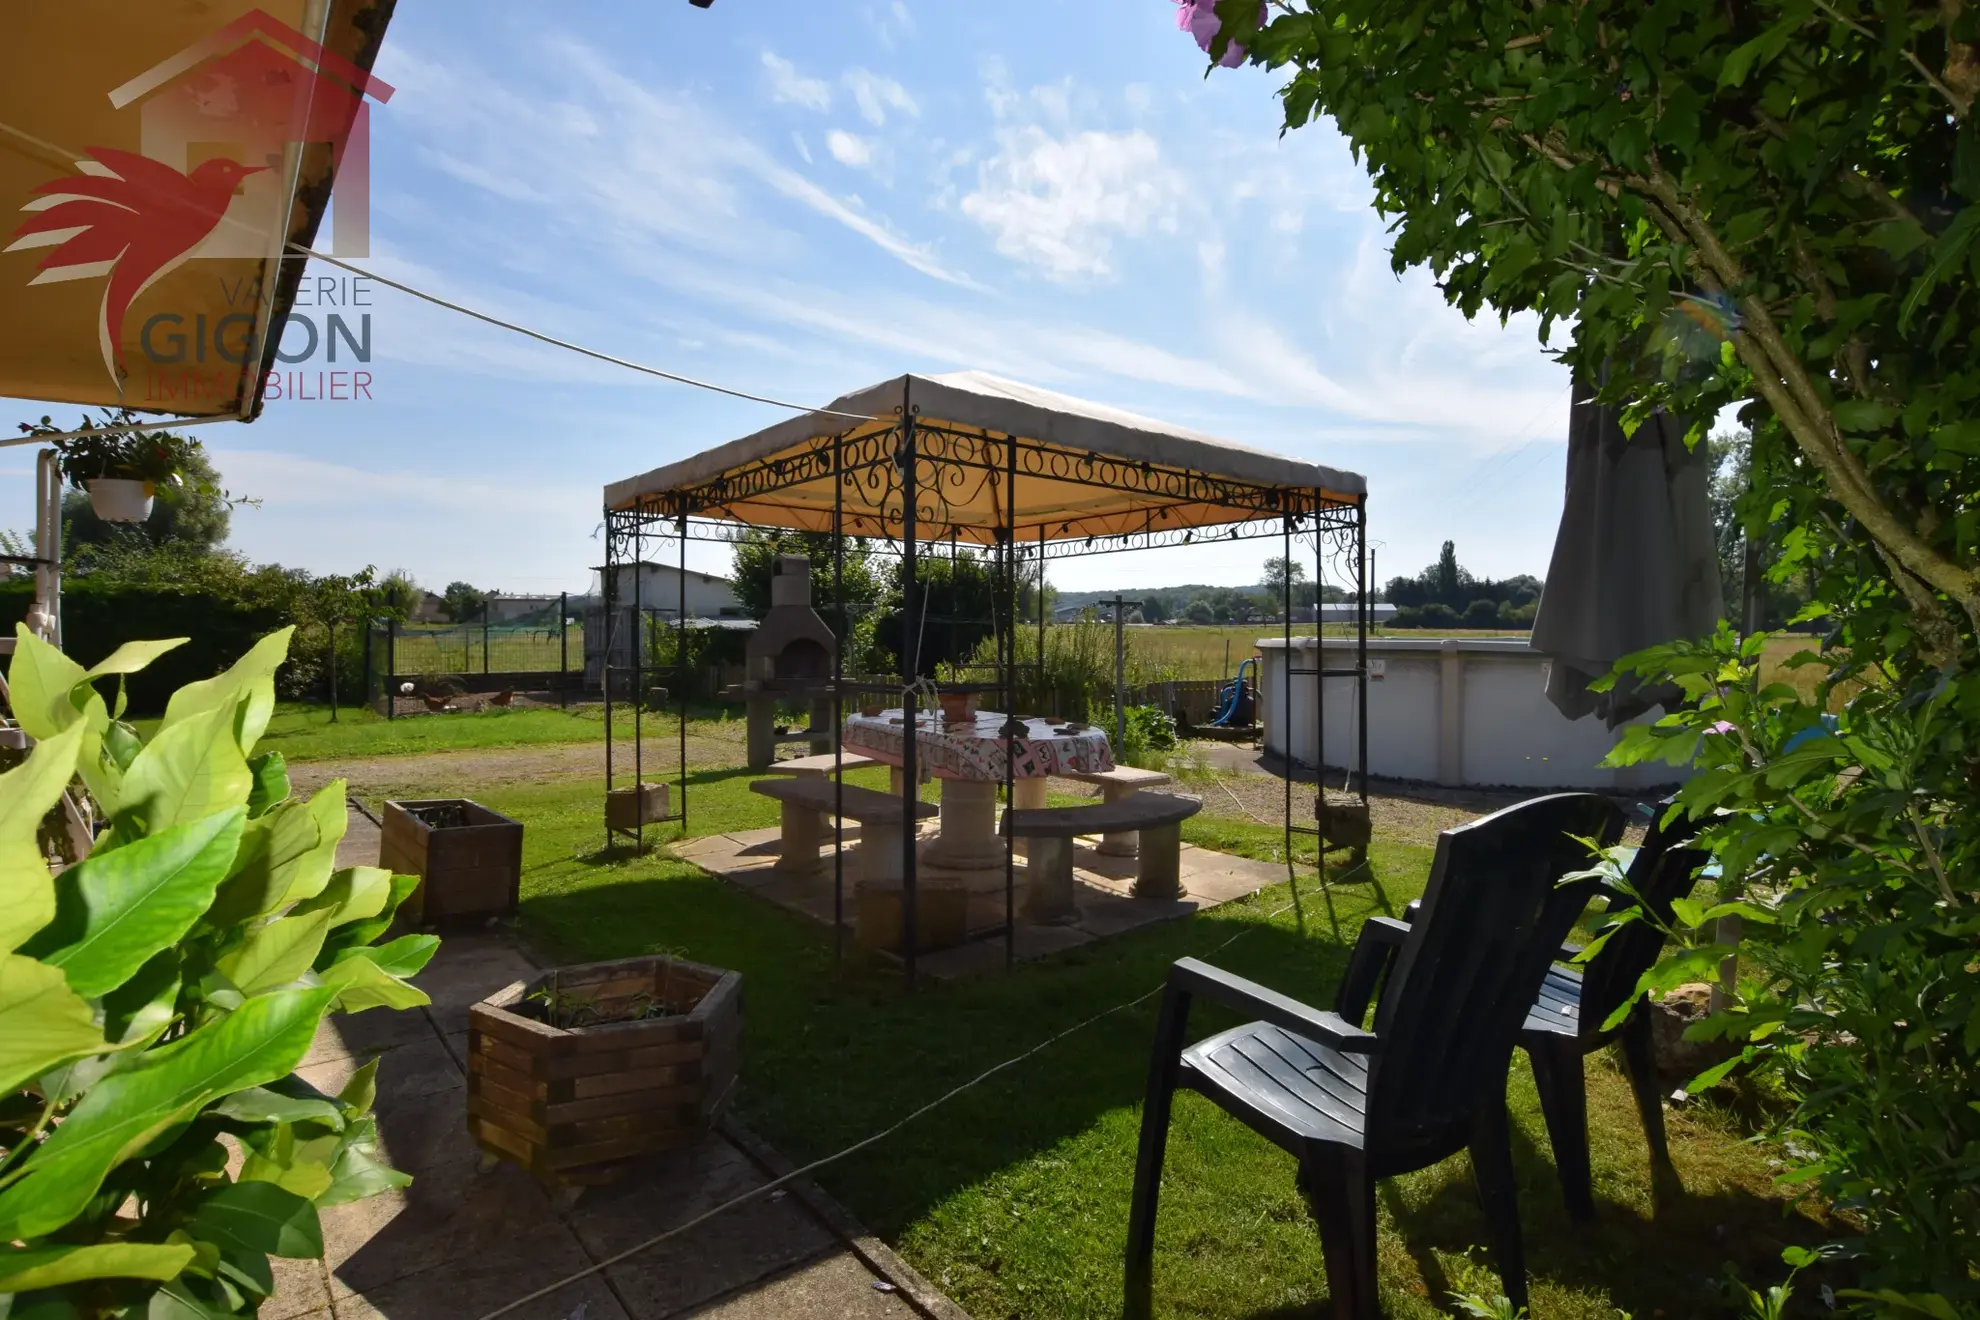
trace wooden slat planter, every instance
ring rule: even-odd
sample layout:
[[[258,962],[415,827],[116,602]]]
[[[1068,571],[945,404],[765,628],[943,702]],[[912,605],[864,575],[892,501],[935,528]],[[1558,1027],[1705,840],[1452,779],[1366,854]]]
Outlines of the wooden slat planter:
[[[547,1183],[574,1184],[608,1181],[633,1157],[694,1144],[704,1137],[729,1099],[740,1065],[742,994],[740,973],[675,959],[643,957],[560,969],[530,982],[518,982],[470,1008],[467,1102],[469,1130],[486,1153],[526,1168]],[[586,1024],[561,1027],[541,1019],[553,1013]],[[658,1005],[664,1015],[633,1017]]]
[[[403,909],[410,921],[423,925],[447,925],[514,915],[518,904],[523,833],[523,824],[466,799],[386,801],[382,818],[379,865],[398,874],[417,874],[423,881]]]

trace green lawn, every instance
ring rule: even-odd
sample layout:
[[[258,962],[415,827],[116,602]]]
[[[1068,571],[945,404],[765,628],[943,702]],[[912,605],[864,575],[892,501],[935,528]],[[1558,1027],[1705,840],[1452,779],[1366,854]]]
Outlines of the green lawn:
[[[418,715],[389,720],[364,706],[342,706],[334,723],[327,706],[283,703],[277,709],[259,749],[281,751],[290,762],[411,754],[438,751],[588,742],[604,738],[604,719],[601,705],[575,705],[568,709],[497,709],[441,715]],[[135,721],[142,735],[149,739],[157,724],[156,718]],[[631,715],[622,713],[615,721],[615,731],[630,731]],[[648,718],[672,729],[672,714]]]
[[[1175,957],[1194,954],[1312,1002],[1328,1002],[1356,926],[1376,905],[1367,886],[1336,889],[1339,939],[1310,877],[1297,897],[1283,884],[1243,902],[980,980],[905,993],[891,968],[851,950],[839,969],[826,931],[665,856],[600,851],[598,781],[490,785],[475,796],[527,823],[521,926],[533,940],[571,962],[667,951],[742,971],[748,996],[741,1115],[795,1161],[816,1159],[883,1128],[959,1083],[1086,1018],[1151,990]],[[977,1318],[1118,1316],[1126,1210],[1155,1000],[1106,1016],[822,1174],[819,1180]],[[1512,1082],[1515,1142],[1537,1316],[1600,1319],[1731,1315],[1714,1283],[1729,1260],[1752,1282],[1778,1280],[1780,1246],[1821,1236],[1772,1186],[1766,1148],[1747,1142],[1725,1111],[1696,1104],[1671,1112],[1673,1147],[1692,1194],[1653,1219],[1643,1140],[1621,1075],[1592,1060],[1590,1094],[1600,1226],[1578,1231],[1564,1219],[1533,1088],[1522,1056]],[[1326,1290],[1318,1238],[1294,1189],[1292,1160],[1196,1096],[1178,1101],[1158,1237],[1157,1314],[1255,1319],[1313,1315]],[[1403,1318],[1439,1315],[1451,1289],[1492,1287],[1467,1162],[1461,1157],[1383,1185],[1380,1247],[1387,1314]],[[774,824],[775,804],[747,792],[745,771],[717,771],[691,777],[694,833]],[[1396,907],[1422,890],[1431,850],[1378,839],[1370,860]],[[1185,827],[1191,841],[1261,857],[1277,856],[1279,829],[1201,815]],[[1193,1025],[1201,1033],[1230,1020],[1206,1009]]]

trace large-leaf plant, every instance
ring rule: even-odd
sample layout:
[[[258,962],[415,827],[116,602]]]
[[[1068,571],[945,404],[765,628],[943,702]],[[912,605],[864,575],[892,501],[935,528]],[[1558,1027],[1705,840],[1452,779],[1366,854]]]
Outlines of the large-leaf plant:
[[[274,678],[291,630],[270,634],[227,672],[178,690],[148,743],[123,719],[122,681],[179,642],[132,642],[89,670],[21,629],[8,677],[15,719],[37,742],[25,761],[0,778],[0,1318],[131,1317],[178,1320],[253,1313],[274,1288],[270,1258],[321,1255],[319,1211],[408,1183],[379,1160],[371,1107],[375,1061],[333,1096],[319,1092],[295,1072],[326,1014],[426,1003],[407,979],[430,959],[438,940],[418,933],[379,943],[415,880],[370,867],[336,868],[347,813],[341,780],[305,800],[293,798],[282,756],[255,750],[274,707]],[[53,875],[36,835],[44,816],[78,780],[107,824],[87,859]]]

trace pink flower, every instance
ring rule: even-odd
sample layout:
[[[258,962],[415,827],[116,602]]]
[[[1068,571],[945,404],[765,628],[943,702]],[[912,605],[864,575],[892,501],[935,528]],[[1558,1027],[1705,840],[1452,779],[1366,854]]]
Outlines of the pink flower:
[[[1729,734],[1736,732],[1736,728],[1731,722],[1721,720],[1715,723],[1710,727],[1709,731],[1714,733]]]
[[[1208,53],[1221,25],[1216,9],[1216,0],[1176,0],[1178,7],[1178,29],[1190,32],[1200,49]],[[1224,55],[1217,63],[1222,67],[1235,67],[1243,63],[1247,55],[1245,48],[1233,40],[1227,45]],[[1258,26],[1263,27],[1268,19],[1266,0],[1260,0],[1257,19]]]

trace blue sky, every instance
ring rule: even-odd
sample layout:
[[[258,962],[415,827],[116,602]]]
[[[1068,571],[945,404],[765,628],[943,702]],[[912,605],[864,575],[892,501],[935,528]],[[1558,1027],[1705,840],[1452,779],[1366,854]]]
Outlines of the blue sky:
[[[1568,381],[1527,320],[1468,322],[1444,305],[1424,273],[1395,278],[1365,179],[1329,125],[1279,137],[1274,75],[1246,67],[1212,74],[1165,0],[833,0],[718,0],[706,11],[679,0],[595,0],[580,6],[429,0],[399,7],[377,70],[398,92],[373,114],[372,267],[393,277],[609,352],[780,398],[813,403],[905,371],[984,369],[1368,475],[1380,576],[1421,568],[1448,535],[1474,572],[1544,572],[1561,501]],[[374,397],[362,403],[273,403],[254,426],[203,431],[229,485],[264,502],[235,514],[233,544],[251,557],[326,571],[403,567],[432,588],[458,578],[510,592],[580,591],[603,550],[596,536],[601,485],[756,429],[784,414],[564,355],[381,289],[372,294]],[[1067,560],[1053,574],[1066,588],[1256,581],[1266,545]],[[0,451],[0,526],[29,521],[25,454]],[[721,572],[725,553],[697,546],[690,562]]]

